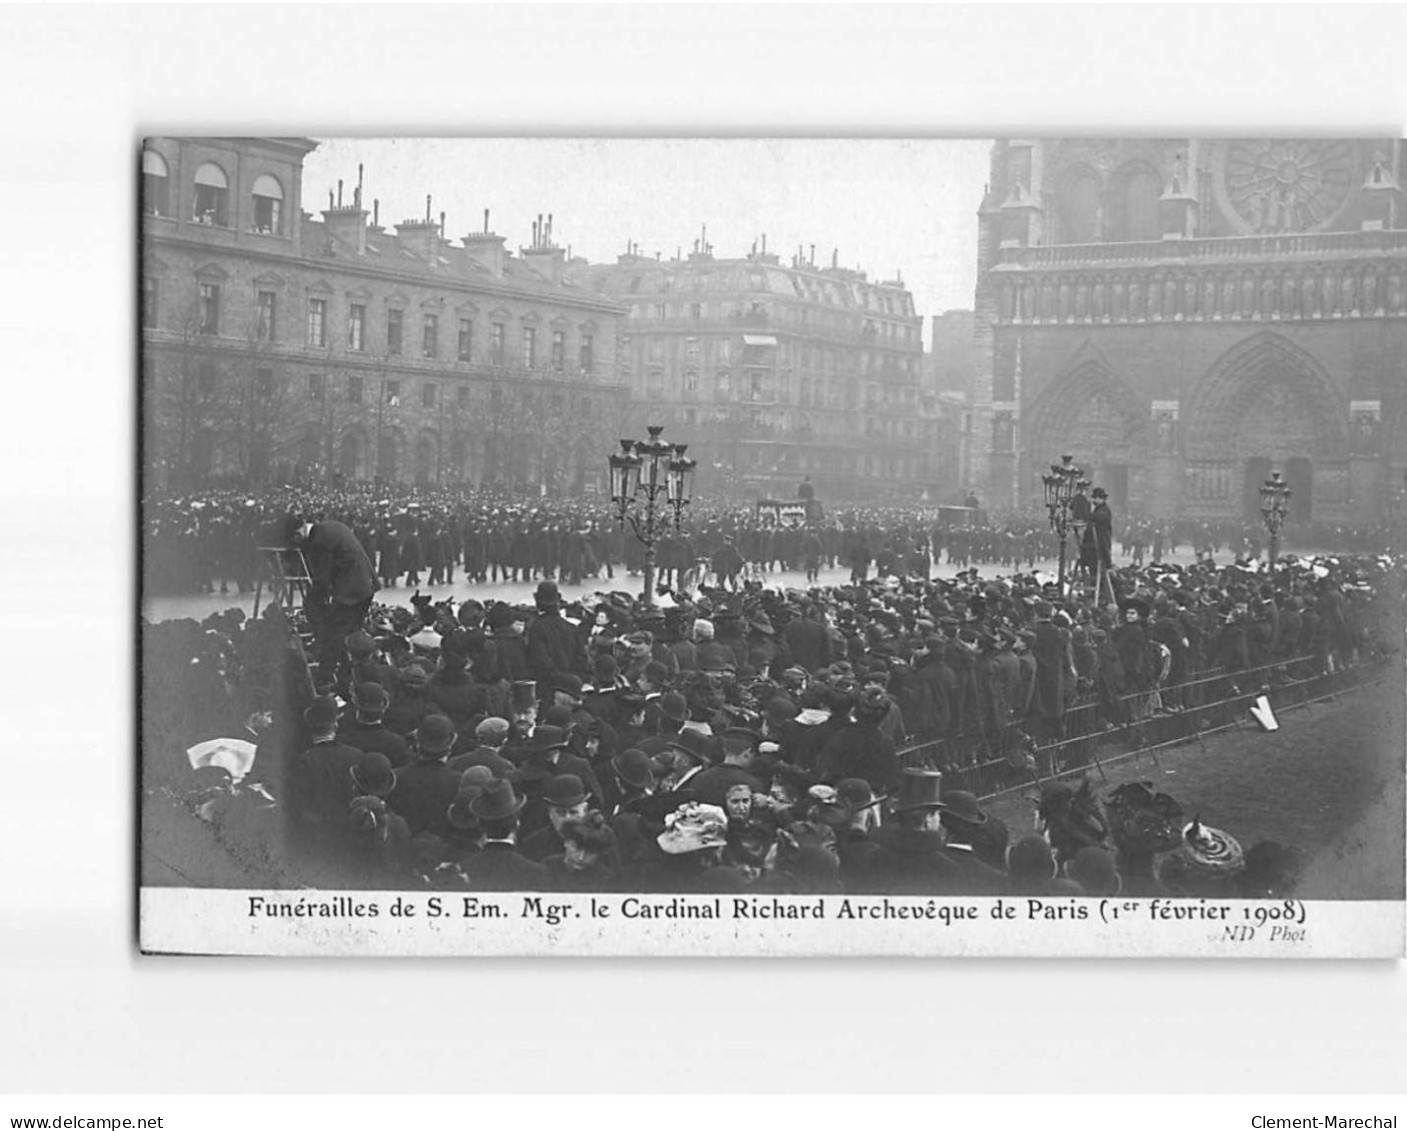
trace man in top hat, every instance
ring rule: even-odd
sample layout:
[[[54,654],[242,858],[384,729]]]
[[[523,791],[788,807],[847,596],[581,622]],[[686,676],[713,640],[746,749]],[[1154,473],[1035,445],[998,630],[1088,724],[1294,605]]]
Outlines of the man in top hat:
[[[509,781],[493,780],[483,787],[482,791],[469,802],[470,813],[477,819],[483,839],[480,851],[465,861],[472,886],[478,890],[521,891],[540,891],[546,889],[547,875],[543,866],[528,859],[517,850],[519,817],[525,803],[515,792]]]
[[[346,659],[346,637],[363,624],[373,597],[379,588],[371,561],[352,530],[344,524],[332,521],[309,522],[290,514],[285,524],[291,545],[302,551],[312,581],[304,601],[309,623],[316,635],[316,645],[322,662],[338,663]]]
[[[967,886],[962,869],[944,850],[946,842],[942,824],[941,772],[907,769],[901,774],[899,793],[893,812],[893,823],[887,822],[874,837],[885,853],[874,858],[871,874],[878,890],[889,894],[928,895],[966,894]]]
[[[976,894],[1000,892],[1004,881],[1003,871],[1009,834],[1004,823],[983,811],[972,793],[959,790],[944,790],[942,796],[941,823],[946,835],[945,851],[963,871],[971,890]]]
[[[880,827],[880,806],[885,798],[874,794],[869,784],[862,779],[848,778],[839,782],[835,788],[838,799],[846,806],[848,820],[836,833],[841,875],[848,891],[863,892],[873,890],[876,882],[874,870],[884,851],[874,837]]]
[[[447,815],[460,785],[460,774],[448,767],[446,761],[455,738],[455,730],[450,720],[442,714],[428,714],[415,733],[417,760],[396,772],[396,785],[387,799],[388,806],[406,820],[413,836],[427,832],[446,839],[453,834]]]
[[[705,769],[692,778],[689,787],[700,800],[708,804],[724,807],[727,793],[734,785],[745,785],[754,793],[765,793],[763,785],[751,771],[756,755],[757,735],[744,727],[729,727],[722,735],[724,759],[722,764]]]
[[[541,725],[535,728],[525,752],[512,778],[531,804],[523,816],[523,835],[529,836],[548,823],[548,804],[545,798],[546,785],[559,775],[574,775],[582,782],[594,804],[601,805],[605,797],[589,763],[570,752],[568,736],[561,727]]]
[[[1084,546],[1089,548],[1092,554],[1092,565],[1096,565],[1106,575],[1112,568],[1112,512],[1109,505],[1107,491],[1102,487],[1095,487],[1092,492],[1093,503],[1084,538]]]
[[[365,751],[384,754],[394,769],[406,765],[412,760],[409,744],[405,738],[384,726],[383,719],[391,698],[379,683],[366,682],[355,685],[353,692],[354,715],[343,719],[338,730],[338,740],[346,745]]]

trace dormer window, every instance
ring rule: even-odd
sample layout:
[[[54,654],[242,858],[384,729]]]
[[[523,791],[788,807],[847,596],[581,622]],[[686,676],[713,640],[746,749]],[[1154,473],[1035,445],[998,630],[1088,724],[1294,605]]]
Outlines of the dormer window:
[[[159,216],[170,216],[170,201],[168,167],[163,157],[153,150],[147,149],[142,152],[142,172],[143,180],[142,207],[147,214]]]
[[[256,233],[275,235],[282,234],[281,226],[283,193],[278,180],[271,175],[265,174],[257,177],[252,188],[253,206],[253,229]]]
[[[205,163],[196,170],[194,181],[193,221],[199,224],[224,227],[228,225],[228,181],[222,169],[213,163]]]

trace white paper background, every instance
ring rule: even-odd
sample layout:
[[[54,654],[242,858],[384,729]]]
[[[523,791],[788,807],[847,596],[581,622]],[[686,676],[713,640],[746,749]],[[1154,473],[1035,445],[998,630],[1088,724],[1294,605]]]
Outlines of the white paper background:
[[[1016,1090],[1402,1088],[1407,1060],[1407,982],[1394,964],[759,961],[346,961],[147,960],[135,956],[132,877],[134,183],[136,138],[144,132],[654,132],[963,134],[1268,130],[1301,134],[1403,132],[1405,15],[1400,7],[885,8],[372,9],[249,7],[211,9],[48,8],[0,12],[0,180],[6,428],[0,498],[7,535],[0,576],[7,603],[3,895],[0,905],[0,1088],[31,1090],[797,1088]]]

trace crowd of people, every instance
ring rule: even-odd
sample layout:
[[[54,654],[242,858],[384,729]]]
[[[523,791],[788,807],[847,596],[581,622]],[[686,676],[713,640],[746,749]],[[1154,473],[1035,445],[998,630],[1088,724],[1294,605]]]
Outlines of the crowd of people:
[[[952,894],[1284,894],[1301,862],[1293,849],[1265,843],[1243,851],[1233,835],[1186,818],[1175,800],[1148,786],[1125,786],[1097,797],[1087,785],[1043,783],[1039,832],[1016,836],[959,783],[963,761],[1014,752],[1013,773],[1034,780],[1018,752],[1059,738],[1074,706],[1095,701],[1112,727],[1134,714],[1191,708],[1182,686],[1193,674],[1283,663],[1286,676],[1313,677],[1387,654],[1401,567],[1383,556],[1288,557],[1277,563],[1118,564],[1109,573],[1114,604],[1079,586],[1066,594],[1038,571],[985,580],[969,568],[950,581],[899,569],[877,578],[857,569],[849,585],[776,590],[756,579],[682,588],[670,577],[652,605],[616,589],[567,602],[549,572],[567,578],[561,561],[528,569],[537,586],[531,605],[455,598],[386,601],[383,554],[369,552],[358,518],[373,522],[381,504],[368,496],[365,512],[325,509],[285,522],[261,507],[259,518],[305,547],[316,581],[305,611],[272,606],[254,623],[237,610],[146,627],[144,731],[148,793],[175,816],[200,822],[259,884],[494,890]],[[915,529],[873,516],[884,546],[914,552]],[[902,753],[920,739],[938,739],[937,755],[916,763]],[[753,528],[744,515],[717,529],[725,547]],[[584,529],[591,516],[560,503],[561,530]]]

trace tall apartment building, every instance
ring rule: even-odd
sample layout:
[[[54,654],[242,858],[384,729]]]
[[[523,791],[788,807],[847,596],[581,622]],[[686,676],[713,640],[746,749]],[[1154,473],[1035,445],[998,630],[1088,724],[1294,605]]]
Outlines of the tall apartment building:
[[[817,265],[799,251],[786,266],[762,244],[743,258],[717,258],[704,233],[689,254],[666,260],[642,255],[633,245],[612,264],[569,263],[567,276],[589,294],[627,304],[625,355],[632,393],[645,417],[668,426],[667,437],[690,443],[689,454],[699,460],[695,492],[740,501],[765,496],[793,497],[802,478],[809,475],[821,500],[917,500],[936,489],[937,398],[924,389],[921,320],[902,281],[875,282],[859,271]]]
[[[303,161],[318,143],[302,138],[153,138],[142,147],[141,341],[145,471],[149,487],[178,487],[221,480],[310,479],[512,486],[540,490],[578,490],[603,482],[606,456],[624,424],[628,400],[619,347],[625,308],[612,297],[586,291],[564,277],[565,254],[553,241],[550,222],[535,222],[531,242],[515,256],[489,228],[489,214],[457,243],[445,238],[445,217],[433,217],[428,196],[424,214],[383,227],[378,202],[366,209],[361,182],[332,190],[317,219],[304,195]]]

